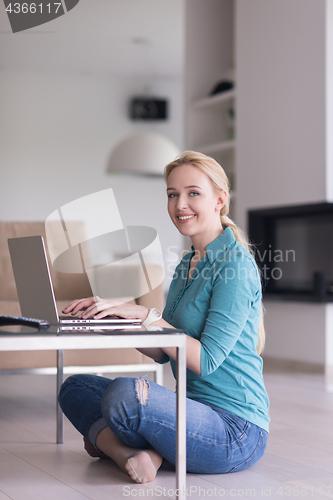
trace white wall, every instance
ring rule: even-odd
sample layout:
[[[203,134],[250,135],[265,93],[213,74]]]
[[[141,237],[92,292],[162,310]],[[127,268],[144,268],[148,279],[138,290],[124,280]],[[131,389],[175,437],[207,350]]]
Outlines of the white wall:
[[[266,344],[264,356],[281,360],[294,361],[300,361],[318,365],[324,365],[326,344],[325,333],[326,324],[325,319],[325,305],[304,303],[282,302],[276,302],[272,303],[265,302],[266,313],[265,318]]]
[[[254,208],[320,202],[333,197],[332,179],[333,171],[331,137],[332,130],[333,52],[332,34],[333,30],[332,0],[250,0],[236,0],[237,134],[237,191],[236,218],[239,225],[246,229],[247,210]],[[265,302],[267,339],[265,355],[277,358],[324,364],[330,315],[326,317],[327,306],[292,302]]]
[[[124,225],[146,225],[156,228],[167,258],[167,248],[173,245],[182,250],[183,240],[173,227],[166,212],[166,200],[164,180],[158,179],[110,176],[105,173],[107,159],[114,144],[126,135],[136,131],[153,130],[170,138],[181,148],[183,143],[182,92],[182,78],[154,82],[154,89],[157,95],[169,98],[171,107],[169,121],[150,125],[129,121],[127,107],[129,97],[142,91],[142,85],[138,79],[98,77],[89,75],[9,71],[0,73],[0,115],[0,219],[5,220],[43,220],[58,207],[79,197],[107,188],[113,187]]]
[[[237,222],[246,228],[246,210],[250,208],[324,201],[326,196],[325,143],[325,1],[311,0],[252,0],[237,0],[236,25],[237,100]]]
[[[333,383],[333,304],[328,304],[325,309],[326,317],[325,316],[326,324],[326,365],[331,368],[330,369],[332,377],[332,385]]]
[[[333,202],[333,122],[333,91],[332,93],[333,85],[333,0],[326,0],[326,90],[326,166],[326,174],[327,178],[326,187],[326,200]]]

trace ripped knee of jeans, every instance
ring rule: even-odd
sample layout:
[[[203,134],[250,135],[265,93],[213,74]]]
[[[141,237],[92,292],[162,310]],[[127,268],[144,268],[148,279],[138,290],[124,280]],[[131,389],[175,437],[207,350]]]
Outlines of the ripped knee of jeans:
[[[147,405],[149,390],[149,386],[148,381],[144,378],[139,378],[135,380],[136,384],[136,392],[137,398],[140,404],[145,405]]]

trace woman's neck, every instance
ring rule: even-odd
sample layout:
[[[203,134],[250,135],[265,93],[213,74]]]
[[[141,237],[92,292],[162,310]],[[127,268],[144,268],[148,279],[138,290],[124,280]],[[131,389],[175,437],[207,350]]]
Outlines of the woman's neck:
[[[219,236],[221,235],[223,231],[223,227],[219,227],[213,235],[211,234],[208,238],[208,235],[206,238],[202,238],[202,235],[196,235],[192,237],[191,238],[192,244],[194,248],[195,252],[194,256],[197,262],[203,258],[206,253],[206,247]]]

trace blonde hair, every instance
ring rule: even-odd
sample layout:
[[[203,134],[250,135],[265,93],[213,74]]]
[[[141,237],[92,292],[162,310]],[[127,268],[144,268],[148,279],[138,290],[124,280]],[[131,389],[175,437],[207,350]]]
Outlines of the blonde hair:
[[[178,157],[167,165],[164,170],[164,177],[166,182],[172,170],[177,167],[188,164],[198,168],[208,176],[214,188],[219,192],[223,190],[226,194],[226,198],[225,203],[220,212],[220,217],[223,228],[230,227],[237,241],[253,256],[254,253],[247,236],[228,216],[230,207],[230,190],[229,181],[225,172],[218,162],[205,154],[193,151],[185,151]],[[263,318],[264,312],[263,306],[261,303],[261,310],[258,333],[259,333],[257,348],[257,352],[260,356],[263,350],[265,342],[265,334]]]

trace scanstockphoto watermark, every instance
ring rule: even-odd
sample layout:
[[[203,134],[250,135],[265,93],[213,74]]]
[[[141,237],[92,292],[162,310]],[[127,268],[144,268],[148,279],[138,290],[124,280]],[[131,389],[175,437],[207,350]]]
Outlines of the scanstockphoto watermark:
[[[208,261],[220,264],[224,263],[224,266],[215,266],[219,269],[214,273],[214,279],[218,277],[226,283],[234,279],[257,279],[258,276],[256,267],[244,265],[245,261],[249,258],[244,253],[238,252],[231,252],[221,249],[214,251],[208,249],[206,250]],[[264,251],[262,254],[257,250],[256,257],[261,269],[262,278],[266,280],[270,279],[277,280],[282,279],[283,273],[280,263],[296,263],[296,255],[295,250],[291,249],[285,250],[272,250],[270,246],[269,249]],[[188,268],[186,265],[175,270],[174,272],[174,263],[185,257],[189,253],[186,249],[179,253],[176,246],[170,246],[167,251],[168,259],[167,273],[173,274],[175,278],[181,277],[186,280],[188,273]],[[193,281],[198,278],[208,280],[212,280],[212,275],[210,267],[204,267],[201,272],[195,267],[192,276]],[[198,264],[201,255],[195,250],[192,255],[192,260]]]
[[[161,497],[192,498],[216,498],[231,497],[235,498],[246,497],[256,497],[256,489],[234,489],[228,490],[218,487],[207,488],[199,487],[193,485],[185,489],[176,489],[159,486],[152,488],[135,488],[128,486],[123,487],[123,496],[132,498],[136,497],[140,498],[144,497],[148,498]]]
[[[222,498],[226,497],[237,498],[284,498],[282,497],[300,498],[329,497],[333,490],[333,486],[321,484],[315,487],[310,485],[296,486],[283,484],[280,486],[262,486],[258,488],[236,488],[228,490],[223,488],[217,487],[208,488],[198,487],[193,485],[183,490],[175,489],[159,486],[152,488],[136,488],[129,486],[123,486],[123,496],[133,498],[152,498],[156,497],[185,498]]]

